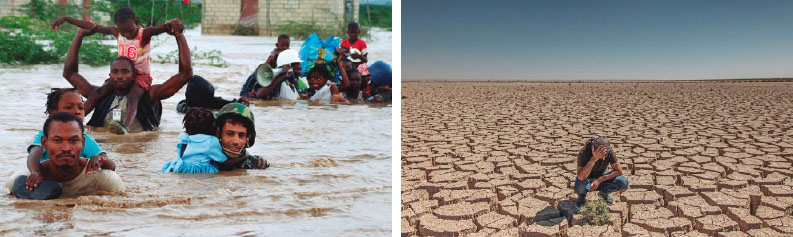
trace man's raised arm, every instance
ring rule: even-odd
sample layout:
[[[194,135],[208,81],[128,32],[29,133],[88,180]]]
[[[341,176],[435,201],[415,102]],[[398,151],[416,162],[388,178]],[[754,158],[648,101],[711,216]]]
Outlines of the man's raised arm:
[[[81,46],[83,37],[95,34],[94,29],[80,29],[75,36],[66,56],[63,72],[63,76],[73,87],[77,88],[81,95],[86,98],[90,96],[93,91],[97,88],[89,83],[85,78],[78,73],[79,53]]]
[[[179,73],[173,76],[162,84],[152,85],[150,92],[150,96],[152,100],[161,100],[166,99],[172,96],[177,92],[193,78],[193,73],[191,65],[190,49],[182,32],[167,32],[170,34],[174,35],[177,42],[179,53]]]

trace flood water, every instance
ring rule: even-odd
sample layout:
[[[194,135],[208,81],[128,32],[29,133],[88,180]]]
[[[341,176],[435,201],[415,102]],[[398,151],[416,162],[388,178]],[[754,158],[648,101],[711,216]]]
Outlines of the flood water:
[[[100,195],[45,201],[32,201],[16,199],[3,187],[0,191],[0,234],[23,235],[83,235],[87,234],[144,236],[163,235],[268,235],[276,236],[357,235],[391,235],[391,172],[392,106],[357,104],[316,104],[303,101],[254,101],[252,105],[257,131],[256,145],[248,149],[250,153],[265,157],[272,165],[268,170],[238,170],[213,174],[183,174],[163,173],[159,170],[165,162],[174,158],[183,116],[175,111],[176,104],[185,97],[183,90],[163,102],[163,114],[160,128],[153,132],[142,132],[121,136],[97,128],[88,132],[118,165],[116,171],[126,183],[126,191],[118,195]],[[0,161],[0,181],[5,182],[15,170],[25,170],[26,148],[43,124],[46,94],[52,87],[71,87],[62,76],[62,65],[36,65],[32,66],[7,66],[0,68],[0,99],[4,113],[0,113],[0,151],[5,155]],[[199,28],[186,31],[188,44],[202,52],[217,49],[228,62],[230,67],[222,68],[204,65],[194,65],[194,74],[204,77],[216,86],[216,95],[229,99],[236,98],[244,81],[257,65],[265,60],[275,43],[276,37],[202,36]],[[368,39],[370,61],[383,60],[391,64],[391,32],[377,31]],[[98,67],[80,65],[80,73],[94,85],[102,83],[109,72],[109,65]],[[174,37],[163,35],[153,40],[152,59],[176,49]],[[161,83],[178,71],[177,65],[151,63],[154,84]],[[291,48],[298,49],[303,42],[292,40]]]

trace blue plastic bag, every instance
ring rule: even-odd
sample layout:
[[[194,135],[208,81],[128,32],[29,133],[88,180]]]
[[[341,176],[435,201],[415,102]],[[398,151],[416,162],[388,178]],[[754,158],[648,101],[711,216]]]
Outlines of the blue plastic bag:
[[[304,42],[301,46],[299,53],[299,55],[302,61],[301,66],[301,71],[303,75],[308,76],[308,71],[312,68],[315,63],[331,63],[335,65],[336,54],[335,49],[340,46],[341,39],[332,35],[328,37],[324,40],[320,39],[317,33],[312,33]],[[335,67],[336,72],[334,77],[330,78],[331,81],[338,83],[340,82],[340,77],[338,71],[338,67]]]

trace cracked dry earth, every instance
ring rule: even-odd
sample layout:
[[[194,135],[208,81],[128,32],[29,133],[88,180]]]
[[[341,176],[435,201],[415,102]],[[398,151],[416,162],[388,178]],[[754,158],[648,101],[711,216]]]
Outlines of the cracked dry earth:
[[[401,236],[707,236],[791,236],[793,230],[793,83],[761,82],[692,82],[546,83],[404,82],[402,91]],[[581,226],[580,215],[571,213],[576,156],[586,139],[597,135],[608,136],[631,185],[626,192],[612,194],[617,201],[610,209],[610,224],[605,226]],[[598,196],[592,193],[587,198],[594,201]]]

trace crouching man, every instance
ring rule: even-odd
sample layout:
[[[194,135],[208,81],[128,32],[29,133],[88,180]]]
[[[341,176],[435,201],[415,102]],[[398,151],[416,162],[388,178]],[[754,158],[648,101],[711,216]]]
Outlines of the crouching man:
[[[54,199],[62,196],[77,196],[91,194],[101,191],[108,192],[119,192],[124,190],[124,186],[120,177],[114,172],[115,166],[113,161],[103,157],[91,160],[80,157],[85,142],[84,127],[81,120],[73,114],[66,112],[59,112],[48,118],[44,124],[43,133],[41,140],[42,147],[50,152],[50,159],[41,163],[40,183],[27,185],[27,172],[14,174],[11,179],[6,182],[6,186],[17,198],[32,199]]]
[[[610,147],[610,143],[604,138],[599,136],[595,138],[589,139],[578,155],[577,162],[577,174],[574,188],[575,192],[578,196],[576,203],[576,208],[582,207],[586,201],[586,195],[590,192],[599,191],[599,196],[605,200],[610,205],[614,203],[613,198],[609,196],[610,193],[627,190],[628,185],[628,181],[623,173],[620,163],[616,158],[614,151]],[[609,172],[605,172],[608,166],[612,168]]]

